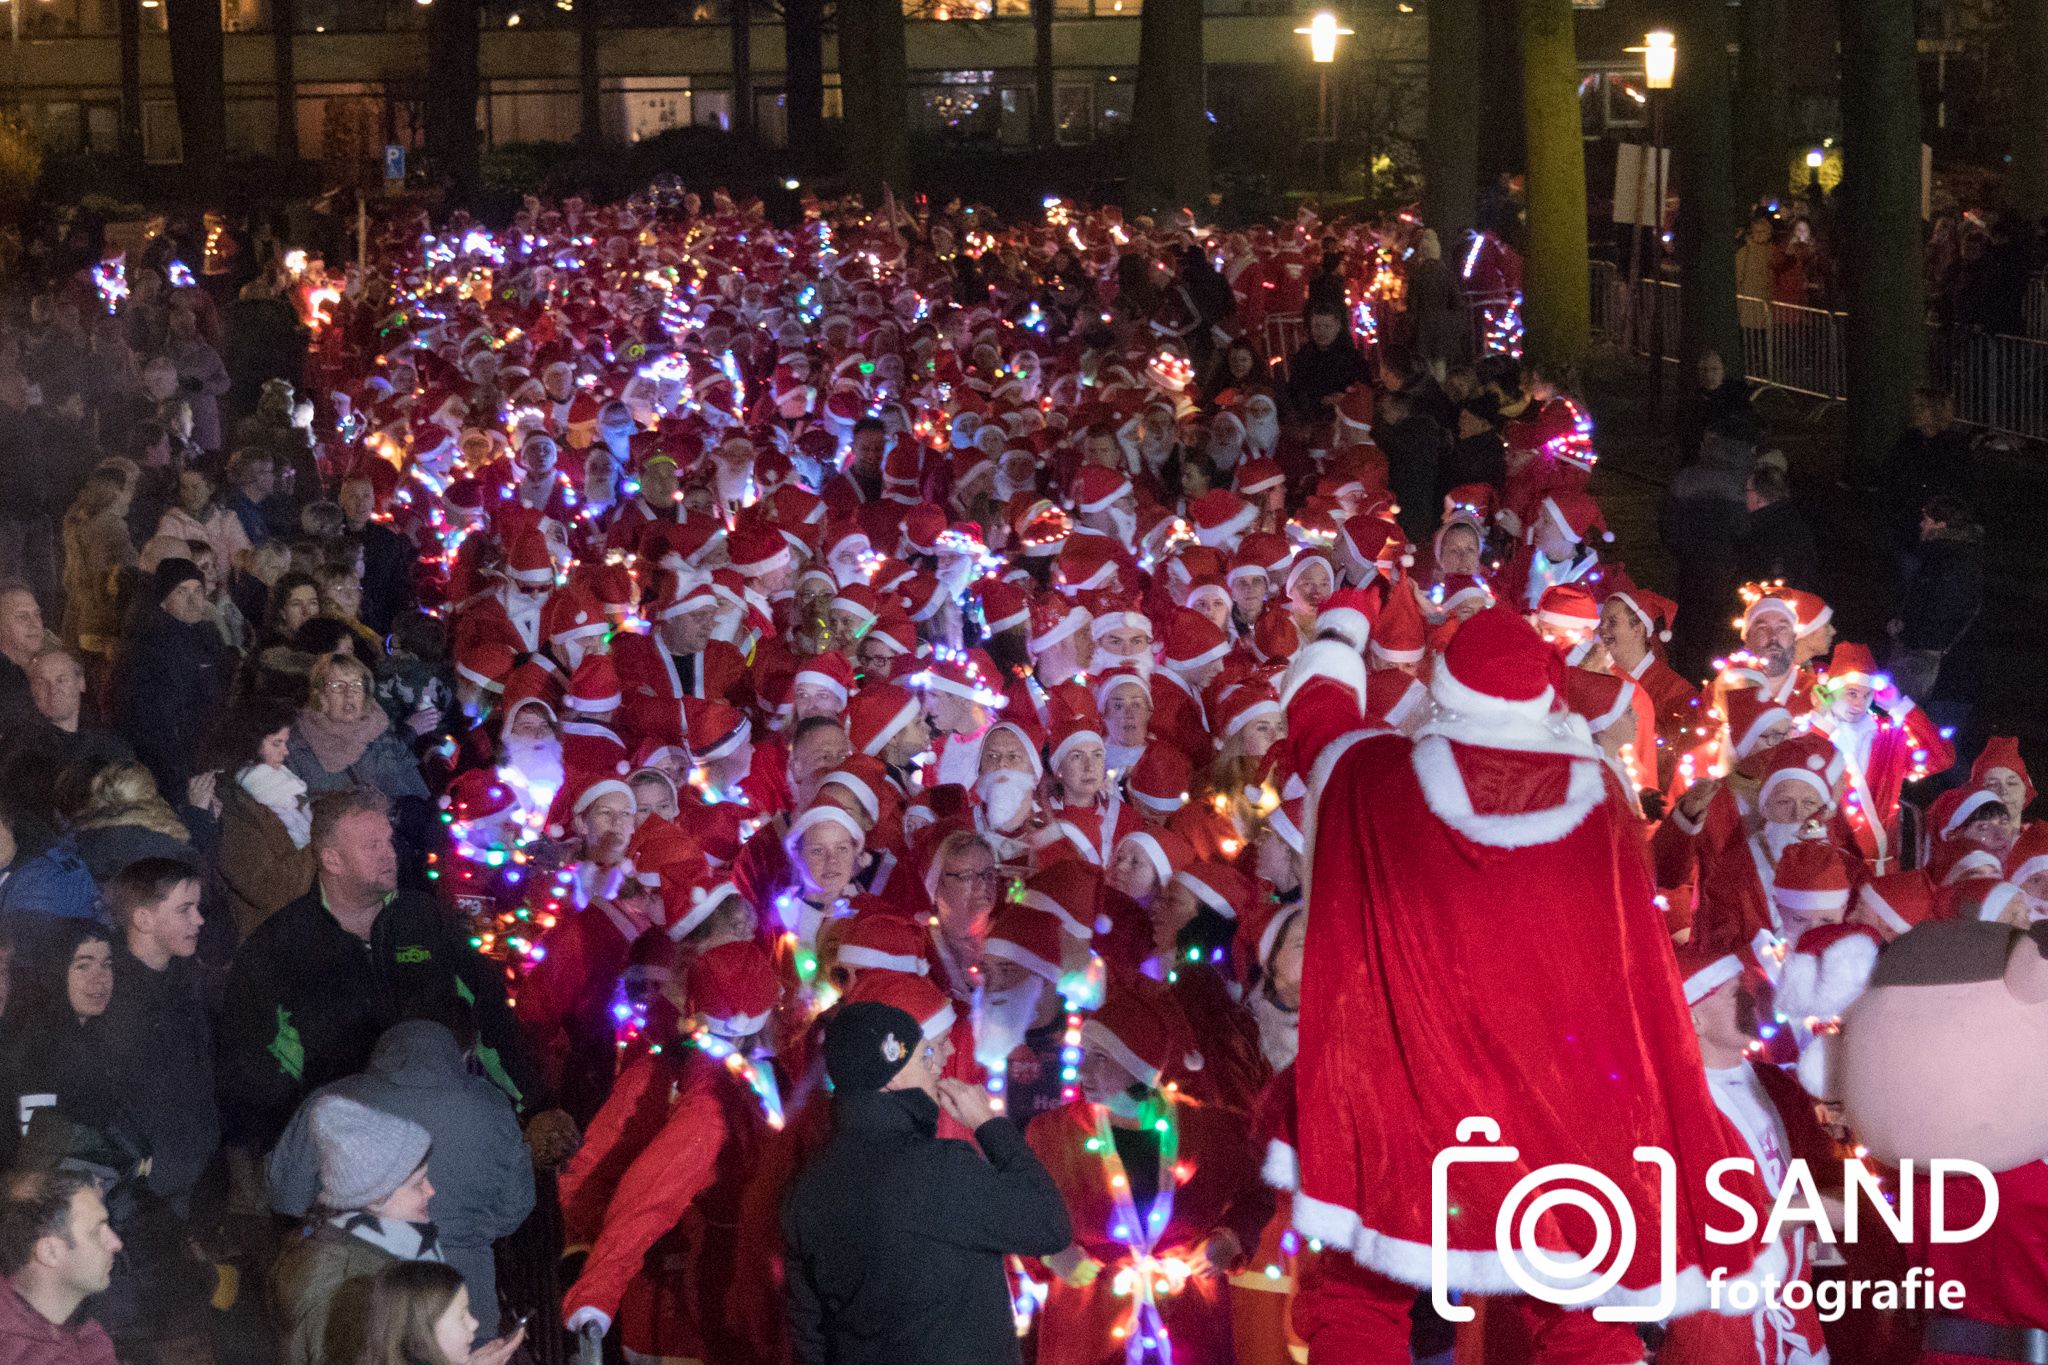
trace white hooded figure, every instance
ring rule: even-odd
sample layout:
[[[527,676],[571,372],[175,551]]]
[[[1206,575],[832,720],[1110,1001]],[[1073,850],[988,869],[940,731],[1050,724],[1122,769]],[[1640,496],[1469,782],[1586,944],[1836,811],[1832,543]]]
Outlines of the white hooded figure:
[[[1254,458],[1271,458],[1277,449],[1280,432],[1277,404],[1269,395],[1255,394],[1245,402],[1247,452]],[[1218,468],[1221,472],[1225,468],[1219,462]]]
[[[1022,863],[1029,859],[1031,850],[1027,827],[1036,806],[1036,781],[1031,774],[1013,769],[998,769],[982,774],[973,787],[977,799],[976,824],[978,829],[990,842],[1000,863]]]

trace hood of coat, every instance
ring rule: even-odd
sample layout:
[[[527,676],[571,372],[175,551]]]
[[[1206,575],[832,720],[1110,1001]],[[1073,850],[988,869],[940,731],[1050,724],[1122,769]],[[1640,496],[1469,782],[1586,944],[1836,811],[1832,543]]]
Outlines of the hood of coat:
[[[394,1025],[383,1033],[374,1047],[369,1070],[396,1085],[411,1087],[443,1087],[466,1074],[463,1053],[454,1035],[445,1025],[429,1020],[407,1020]]]

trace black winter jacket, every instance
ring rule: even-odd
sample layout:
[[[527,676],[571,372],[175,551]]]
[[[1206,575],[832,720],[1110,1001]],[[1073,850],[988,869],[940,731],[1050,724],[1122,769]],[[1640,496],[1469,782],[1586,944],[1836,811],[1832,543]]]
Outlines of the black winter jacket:
[[[839,1095],[834,1101],[835,1134],[798,1180],[783,1209],[795,1357],[800,1365],[999,1365],[1020,1360],[1003,1265],[1004,1255],[1047,1256],[1065,1249],[1072,1239],[1070,1222],[1057,1187],[1015,1126],[996,1117],[975,1132],[982,1154],[963,1141],[937,1139],[938,1106],[920,1090]]]
[[[518,1033],[498,969],[479,957],[429,894],[410,890],[396,891],[374,922],[368,944],[345,930],[327,909],[317,877],[311,890],[258,925],[235,953],[225,988],[219,1059],[220,1096],[233,1138],[268,1151],[302,1099],[314,1089],[366,1068],[379,1037],[414,1005],[452,994],[467,999],[475,1011],[478,1057],[487,1073],[530,1113],[548,1106],[538,1094],[539,1076]]]

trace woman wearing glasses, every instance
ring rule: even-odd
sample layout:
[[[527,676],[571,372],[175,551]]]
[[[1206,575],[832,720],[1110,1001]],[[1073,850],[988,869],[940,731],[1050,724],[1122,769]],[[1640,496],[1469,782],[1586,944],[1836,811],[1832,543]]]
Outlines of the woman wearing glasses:
[[[332,655],[318,659],[311,672],[308,702],[291,727],[286,765],[304,781],[311,796],[352,787],[373,788],[392,800],[425,799],[429,795],[408,747],[374,698],[371,671],[351,655]]]

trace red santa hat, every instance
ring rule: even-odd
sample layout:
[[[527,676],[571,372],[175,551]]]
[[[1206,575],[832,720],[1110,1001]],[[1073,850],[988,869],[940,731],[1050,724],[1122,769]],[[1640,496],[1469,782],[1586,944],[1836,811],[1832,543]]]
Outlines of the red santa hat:
[[[1164,827],[1149,826],[1125,836],[1119,847],[1129,846],[1137,848],[1146,858],[1154,870],[1162,888],[1195,861],[1195,850],[1186,838]]]
[[[1257,512],[1253,505],[1240,495],[1225,489],[1213,489],[1194,500],[1187,508],[1188,520],[1199,544],[1206,547],[1229,549],[1256,520]]]
[[[1218,700],[1211,717],[1215,742],[1219,748],[1229,739],[1257,720],[1280,717],[1282,710],[1280,699],[1271,687],[1263,683],[1246,682],[1229,688]]]
[[[1693,945],[1684,945],[1675,949],[1684,998],[1688,1006],[1696,1005],[1728,982],[1741,976],[1746,968],[1743,958],[1734,952],[1718,949],[1702,949]]]
[[[1981,785],[1954,788],[1942,794],[1929,808],[1928,820],[1937,841],[1950,840],[1975,815],[1989,806],[2003,806],[1997,791]]]
[[[2004,879],[2015,886],[2022,886],[2029,878],[2048,871],[2048,822],[2035,821],[2024,825],[2006,859]]]
[[[903,516],[903,537],[913,552],[935,556],[939,551],[939,541],[949,524],[944,511],[934,504],[926,503],[909,509]]]
[[[1825,671],[1825,682],[1831,687],[1838,688],[1854,684],[1873,688],[1879,675],[1875,659],[1869,647],[1858,643],[1843,641],[1835,645]]]
[[[1268,458],[1256,458],[1240,463],[1236,468],[1233,483],[1233,490],[1248,500],[1285,486],[1285,475],[1277,462]]]
[[[1082,534],[1070,538],[1060,550],[1055,565],[1057,586],[1069,596],[1110,588],[1118,583],[1120,545],[1106,535]]]
[[[1830,623],[1833,618],[1832,608],[1815,593],[1797,589],[1780,587],[1776,592],[1793,610],[1796,635],[1801,638],[1811,636]]]
[[[1167,1069],[1176,1066],[1190,1071],[1199,1070],[1204,1062],[1187,1031],[1187,1025],[1173,1005],[1140,988],[1131,985],[1112,991],[1092,1017],[1083,1025],[1082,1043],[1107,1055],[1146,1088],[1158,1088]]]
[[[839,589],[829,604],[830,608],[841,612],[854,620],[856,633],[863,633],[877,621],[881,608],[880,600],[874,590],[865,584],[856,583]]]
[[[1391,577],[1393,568],[1412,566],[1413,557],[1399,527],[1392,522],[1376,516],[1359,515],[1347,518],[1340,529],[1336,547],[1340,562],[1351,575],[1362,583],[1377,573]]]
[[[557,794],[549,813],[548,836],[559,840],[567,836],[569,818],[580,814],[598,800],[615,793],[626,798],[629,810],[637,809],[637,801],[629,785],[616,775],[581,772],[568,774]]]
[[[830,786],[838,786],[855,800],[871,825],[881,821],[886,797],[893,804],[893,789],[890,785],[887,769],[878,758],[863,754],[850,754],[842,764],[819,781],[820,790]]]
[[[1096,715],[1069,712],[1058,719],[1051,733],[1047,765],[1050,770],[1057,771],[1062,761],[1076,746],[1091,741],[1098,745],[1105,744],[1101,722]]]
[[[984,948],[985,957],[1009,962],[1028,970],[1058,988],[1066,974],[1063,968],[1065,927],[1059,917],[1036,907],[1020,903],[1004,902],[995,912]]]
[[[1076,511],[1085,514],[1104,511],[1120,500],[1133,495],[1133,487],[1128,477],[1119,471],[1096,465],[1086,465],[1078,471],[1071,486],[1072,502]]]
[[[729,541],[730,564],[733,569],[750,577],[758,577],[788,566],[793,560],[787,540],[781,535],[765,529],[747,527],[734,532]]]
[[[1324,599],[1316,618],[1317,635],[1334,634],[1362,655],[1367,648],[1371,639],[1373,619],[1378,613],[1372,597],[1359,588],[1345,588]]]
[[[1364,702],[1364,720],[1369,727],[1404,728],[1429,704],[1429,691],[1414,677],[1396,668],[1372,671],[1367,680]]]
[[[739,897],[741,893],[726,873],[705,868],[700,857],[695,866],[695,875],[688,877],[672,874],[663,877],[661,888],[667,935],[673,940],[681,940],[697,929],[728,899]],[[671,865],[675,868],[693,865]]]
[[[829,691],[838,698],[839,709],[844,710],[852,691],[854,679],[852,666],[839,651],[827,651],[820,654],[806,657],[793,676],[793,684],[820,688]]]
[[[1613,536],[1606,526],[1598,504],[1589,494],[1567,489],[1562,489],[1545,497],[1541,512],[1558,530],[1575,544],[1583,543],[1590,537],[1596,536],[1603,541],[1613,541]]]
[[[1743,617],[1742,628],[1745,635],[1759,617],[1771,614],[1781,615],[1794,625],[1795,633],[1799,622],[1795,606],[1780,593],[1766,593],[1755,598],[1748,604]]]
[[[606,635],[612,629],[601,605],[587,589],[574,582],[550,594],[542,613],[542,633],[550,642],[566,644],[572,641],[594,639]]]
[[[1722,700],[1731,748],[1737,759],[1747,758],[1755,752],[1764,734],[1779,724],[1790,725],[1791,714],[1781,705],[1770,699],[1765,691],[1755,688],[1735,688],[1724,693]]]
[[[1176,748],[1163,742],[1148,743],[1126,778],[1126,790],[1134,802],[1157,817],[1166,817],[1186,805],[1192,780],[1192,765],[1186,755]]]
[[[1509,607],[1497,606],[1480,611],[1466,621],[1445,650],[1429,686],[1437,705],[1466,719],[1484,724],[1503,722],[1543,723],[1557,698],[1550,678],[1555,655],[1531,626]]]
[[[838,958],[839,964],[862,971],[876,969],[921,976],[928,974],[929,965],[924,953],[930,942],[927,932],[918,922],[881,908],[871,908],[856,914],[841,936]]]
[[[555,580],[555,566],[546,540],[539,530],[522,531],[513,541],[507,552],[506,569],[512,579],[523,586],[536,587],[551,587]]]
[[[1793,736],[1771,750],[1771,764],[1760,786],[1757,801],[1759,808],[1770,800],[1773,789],[1782,781],[1793,781],[1805,784],[1820,795],[1828,808],[1835,805],[1835,787],[1843,772],[1844,759],[1827,736],[1816,731]]]
[[[865,846],[866,834],[859,822],[841,806],[826,800],[814,800],[812,804],[799,813],[792,819],[789,831],[784,838],[784,846],[794,857],[807,830],[821,824],[834,824],[850,835],[857,846]]]
[[[1225,918],[1235,920],[1247,911],[1258,897],[1257,886],[1252,880],[1229,864],[1213,860],[1202,860],[1191,863],[1176,873],[1173,881],[1188,891],[1198,902]]]
[[[1033,655],[1042,654],[1088,625],[1088,614],[1054,591],[1039,594],[1031,607],[1031,628],[1028,644]]]
[[[1582,639],[1598,628],[1600,605],[1583,586],[1573,583],[1550,586],[1544,590],[1539,599],[1537,613],[1538,624],[1570,636],[1575,640]]]
[[[729,756],[751,737],[751,724],[742,712],[721,702],[685,696],[682,701],[687,743],[693,762],[701,764]]]
[[[571,710],[585,714],[606,712],[618,709],[622,702],[622,687],[616,668],[608,654],[587,654],[573,673],[565,697],[565,704]]]
[[[511,647],[497,642],[485,641],[471,644],[458,652],[455,662],[456,674],[488,693],[498,694],[504,691],[506,679],[517,664],[517,654]]]
[[[878,755],[899,733],[918,720],[922,710],[919,698],[907,688],[887,683],[872,683],[851,700],[847,711],[849,736],[856,754]]]
[[[986,632],[991,636],[1019,626],[1029,625],[1031,618],[1031,602],[1018,587],[1001,579],[989,578],[981,581],[976,590],[980,603]]]
[[[1846,911],[1850,895],[1850,880],[1842,855],[1826,840],[1799,840],[1787,846],[1780,857],[1773,879],[1773,900],[1783,908],[1803,912]]]
[[[877,644],[887,656],[894,658],[909,655],[918,649],[918,642],[915,624],[892,604],[886,606],[865,638]]]
[[[512,789],[498,778],[494,769],[480,768],[467,771],[457,776],[440,799],[439,805],[459,823],[467,824],[501,815],[515,808],[518,803]]]
[[[759,1033],[767,1026],[781,994],[780,978],[766,953],[752,940],[722,944],[700,955],[690,966],[686,989],[691,1009],[710,1032],[726,1038],[744,1038]]]
[[[1568,709],[1585,720],[1590,733],[1596,735],[1631,716],[1634,689],[1631,683],[1607,673],[1595,673],[1579,667],[1566,670],[1565,700]]]
[[[1372,657],[1386,665],[1419,664],[1424,657],[1427,638],[1427,627],[1419,603],[1412,592],[1397,591],[1389,594],[1375,624],[1369,647]]]
[[[1164,643],[1164,663],[1177,672],[1193,672],[1219,661],[1228,653],[1229,643],[1221,630],[1207,615],[1181,607],[1167,621]]]
[[[710,576],[700,571],[687,569],[679,573],[665,570],[662,576],[653,615],[658,622],[718,605],[719,599]]]
[[[1101,871],[1080,859],[1070,858],[1051,863],[1031,875],[1017,898],[1018,903],[1055,916],[1069,935],[1085,940],[1109,931],[1110,921],[1097,910],[1101,886]]]
[[[683,884],[705,869],[705,862],[700,848],[675,822],[658,814],[651,814],[638,827],[627,844],[626,857],[633,867],[635,879],[649,886],[660,886],[667,882]],[[667,776],[656,770],[643,770],[629,777],[629,782],[658,775],[668,782]],[[664,875],[677,868],[688,869],[683,875]]]
[[[2015,737],[1994,735],[1988,738],[1984,747],[1971,767],[1972,782],[1983,783],[1993,771],[2003,770],[2012,772],[2021,782],[2023,788],[2022,811],[2036,799],[2036,792]]]
[[[1665,642],[1671,640],[1671,627],[1677,611],[1676,603],[1670,599],[1630,583],[1609,595],[1612,600],[1619,600],[1637,618],[1652,637]]]
[[[1859,924],[1821,924],[1805,930],[1785,957],[1775,987],[1774,1006],[1786,1018],[1824,1021],[1840,1017],[1867,987],[1882,945],[1878,933]]]
[[[949,1034],[958,1018],[957,1012],[946,995],[924,978],[890,970],[862,971],[844,997],[846,1003],[874,1002],[889,1005],[902,1011],[918,1021],[924,1040],[933,1043]]]
[[[1926,876],[1917,870],[1880,876],[1864,883],[1857,893],[1857,914],[1864,922],[1874,922],[1882,933],[1896,936],[1933,917],[1935,909],[1935,890]]]

